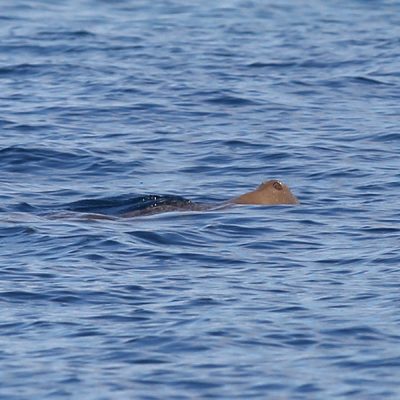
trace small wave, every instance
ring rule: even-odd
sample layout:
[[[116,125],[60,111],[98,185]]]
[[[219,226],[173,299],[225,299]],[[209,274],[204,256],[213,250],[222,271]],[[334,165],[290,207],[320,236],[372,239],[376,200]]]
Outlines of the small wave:
[[[42,293],[37,293],[29,291],[16,290],[14,291],[9,291],[1,292],[0,297],[2,300],[12,302],[22,302],[31,301],[42,300],[46,300],[50,297],[46,294]]]
[[[75,171],[78,171],[81,177],[83,171],[85,174],[100,173],[104,174],[118,170],[119,171],[137,167],[141,164],[131,160],[116,163],[113,159],[109,158],[109,154],[100,155],[98,151],[97,155],[85,150],[73,148],[68,151],[64,151],[43,147],[23,147],[18,145],[14,145],[0,149],[0,168],[4,171],[19,173],[38,174],[45,176],[51,171],[56,171],[60,173],[70,174]],[[24,126],[20,129],[29,129],[29,126]]]
[[[1,67],[0,68],[0,76],[5,76],[13,74],[24,75],[31,75],[43,71],[41,70],[49,65],[41,64],[37,64],[23,63],[21,64],[12,65]]]
[[[258,104],[258,102],[241,97],[229,95],[222,95],[216,97],[210,98],[206,100],[208,103],[215,104],[219,104],[233,106],[242,106],[253,105]]]
[[[63,169],[67,167],[76,167],[77,164],[82,164],[82,161],[89,157],[88,153],[79,151],[80,154],[62,151],[63,152],[46,148],[21,147],[19,146],[10,146],[0,150],[0,166],[4,172],[4,170],[15,172],[26,172],[31,171],[32,167],[58,169]]]
[[[377,85],[390,85],[389,83],[382,81],[379,80],[375,78],[373,78],[362,76],[358,76],[353,78],[354,81],[360,83],[364,84]]]
[[[253,62],[251,63],[246,65],[247,67],[252,68],[265,68],[280,69],[289,68],[293,67],[297,65],[295,62]]]
[[[399,143],[400,137],[400,133],[396,133],[390,132],[388,133],[382,134],[378,136],[378,141],[381,142],[394,142],[397,144]]]
[[[79,29],[81,30],[69,31],[41,31],[37,33],[37,37],[41,39],[55,40],[56,39],[74,39],[74,38],[78,39],[90,37],[94,37],[97,35],[94,33],[84,29]]]

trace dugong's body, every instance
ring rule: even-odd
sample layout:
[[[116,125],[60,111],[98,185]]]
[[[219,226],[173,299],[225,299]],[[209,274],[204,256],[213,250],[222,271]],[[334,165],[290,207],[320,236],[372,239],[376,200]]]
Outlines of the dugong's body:
[[[121,215],[123,217],[133,217],[153,214],[171,211],[202,211],[213,210],[227,207],[227,206],[236,204],[259,205],[299,204],[299,201],[292,193],[287,185],[277,180],[271,180],[261,184],[254,190],[220,204],[200,204],[181,198],[168,199],[170,201],[159,201],[147,208],[128,212]]]

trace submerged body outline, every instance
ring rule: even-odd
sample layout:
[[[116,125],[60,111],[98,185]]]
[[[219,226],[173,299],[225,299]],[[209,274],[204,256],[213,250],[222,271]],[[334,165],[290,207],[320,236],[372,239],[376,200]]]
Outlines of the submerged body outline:
[[[142,207],[131,211],[123,212],[118,215],[109,215],[96,212],[83,214],[84,218],[91,219],[106,219],[129,218],[151,215],[168,212],[179,211],[210,211],[222,209],[236,205],[293,205],[299,203],[297,197],[292,193],[287,185],[276,179],[261,183],[256,189],[224,202],[215,204],[197,203],[183,197],[167,195],[166,196],[156,195],[151,195],[143,196],[140,201]]]

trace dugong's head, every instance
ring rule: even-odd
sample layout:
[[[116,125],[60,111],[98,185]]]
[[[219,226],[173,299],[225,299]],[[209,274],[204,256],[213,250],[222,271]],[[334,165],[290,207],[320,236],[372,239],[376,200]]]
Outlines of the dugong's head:
[[[278,180],[270,180],[259,185],[255,190],[238,197],[232,200],[233,203],[242,204],[267,205],[288,204],[297,204],[299,203],[298,199],[294,196],[287,185]]]

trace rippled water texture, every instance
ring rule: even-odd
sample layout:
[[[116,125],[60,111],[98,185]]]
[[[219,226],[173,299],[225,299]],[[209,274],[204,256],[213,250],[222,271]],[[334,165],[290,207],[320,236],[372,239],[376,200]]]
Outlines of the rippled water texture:
[[[9,399],[252,399],[398,399],[400,395],[400,235],[399,224],[400,6],[398,1],[298,1],[226,0],[215,2],[96,0],[47,1],[2,0],[0,16],[0,398]],[[115,215],[136,205],[135,199],[183,198],[202,203],[218,203],[253,189],[262,181],[276,177],[287,183],[302,203],[298,206],[240,206],[206,212],[181,210],[129,219],[94,220],[82,217],[83,211]]]

